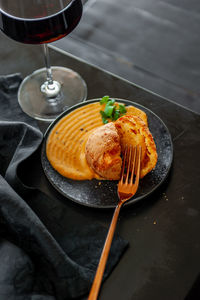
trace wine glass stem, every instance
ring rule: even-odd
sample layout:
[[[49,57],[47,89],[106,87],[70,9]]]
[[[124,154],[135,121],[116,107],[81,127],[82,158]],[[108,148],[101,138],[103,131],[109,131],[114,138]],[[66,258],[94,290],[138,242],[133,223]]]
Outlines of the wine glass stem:
[[[43,43],[43,47],[44,55],[45,63],[47,75],[47,80],[49,85],[52,85],[53,84],[53,80],[51,68],[50,62],[49,51],[48,45],[45,43],[44,45]]]
[[[50,62],[49,53],[49,49],[47,44],[43,44],[44,57],[45,61],[46,71],[47,80],[42,84],[41,88],[41,92],[45,94],[48,100],[54,101],[59,94],[61,90],[61,84],[53,79],[51,67]]]

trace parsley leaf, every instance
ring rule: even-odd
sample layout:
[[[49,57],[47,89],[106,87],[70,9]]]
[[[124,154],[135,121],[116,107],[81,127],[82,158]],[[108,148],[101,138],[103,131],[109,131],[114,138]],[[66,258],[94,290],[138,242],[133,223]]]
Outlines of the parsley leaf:
[[[101,104],[107,103],[109,99],[109,96],[105,96],[101,98],[100,103]]]
[[[126,113],[126,109],[124,105],[123,104],[119,104],[119,110],[121,114],[122,114]]]
[[[120,116],[120,111],[117,109],[116,109],[113,116],[113,120],[116,121]]]
[[[102,119],[103,123],[106,124],[108,123],[107,117],[104,111],[100,111],[100,112]]]
[[[111,118],[113,113],[114,107],[112,103],[109,102],[111,101],[108,101],[105,107],[104,111],[105,115],[109,118]]]
[[[115,103],[115,99],[113,99],[108,96],[105,96],[101,98],[100,103],[101,105],[105,104],[104,112],[102,109],[100,112],[102,119],[102,120],[104,124],[108,123],[109,120],[114,121],[115,121],[120,117],[126,113],[126,110],[125,105],[121,104]]]

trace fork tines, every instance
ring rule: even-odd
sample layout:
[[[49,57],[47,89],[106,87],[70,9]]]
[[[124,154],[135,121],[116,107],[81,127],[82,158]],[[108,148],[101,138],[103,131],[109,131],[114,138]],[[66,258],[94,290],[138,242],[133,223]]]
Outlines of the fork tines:
[[[132,183],[138,171],[139,172],[140,172],[140,168],[139,168],[138,164],[140,164],[141,148],[141,146],[139,145],[135,146],[135,147],[131,145],[126,145],[124,154],[123,161],[121,176],[121,183],[123,183],[124,181],[125,184]]]

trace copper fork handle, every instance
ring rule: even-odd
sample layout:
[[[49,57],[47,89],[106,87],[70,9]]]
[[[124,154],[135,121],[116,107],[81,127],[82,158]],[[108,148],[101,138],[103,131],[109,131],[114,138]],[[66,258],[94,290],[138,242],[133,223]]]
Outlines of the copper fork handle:
[[[120,210],[123,203],[124,202],[120,201],[119,202],[115,209],[112,219],[109,229],[104,246],[102,252],[98,266],[96,273],[90,292],[88,299],[89,300],[95,300],[97,299],[101,284],[105,268],[109,253],[113,238],[115,231],[116,226]]]

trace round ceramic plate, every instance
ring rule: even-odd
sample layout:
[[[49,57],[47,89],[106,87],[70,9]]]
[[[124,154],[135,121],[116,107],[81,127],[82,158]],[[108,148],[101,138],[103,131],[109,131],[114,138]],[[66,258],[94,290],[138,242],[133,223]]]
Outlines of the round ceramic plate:
[[[81,181],[72,180],[64,177],[52,168],[46,156],[46,142],[49,134],[54,126],[62,118],[74,110],[78,108],[94,102],[97,102],[101,99],[95,99],[93,100],[86,101],[72,107],[63,113],[50,125],[45,134],[42,147],[41,158],[43,169],[48,179],[55,189],[67,198],[82,205],[97,208],[111,208],[115,207],[118,201],[117,188],[117,181],[99,180],[94,179]],[[157,147],[158,159],[155,169],[146,175],[140,182],[138,190],[134,197],[127,202],[126,205],[132,204],[148,196],[159,187],[166,178],[169,172],[172,163],[173,155],[173,146],[170,134],[168,129],[161,119],[158,116],[148,109],[136,103],[122,99],[115,99],[119,102],[122,102],[126,105],[132,105],[142,110],[147,114],[148,120],[149,128],[154,138]]]

